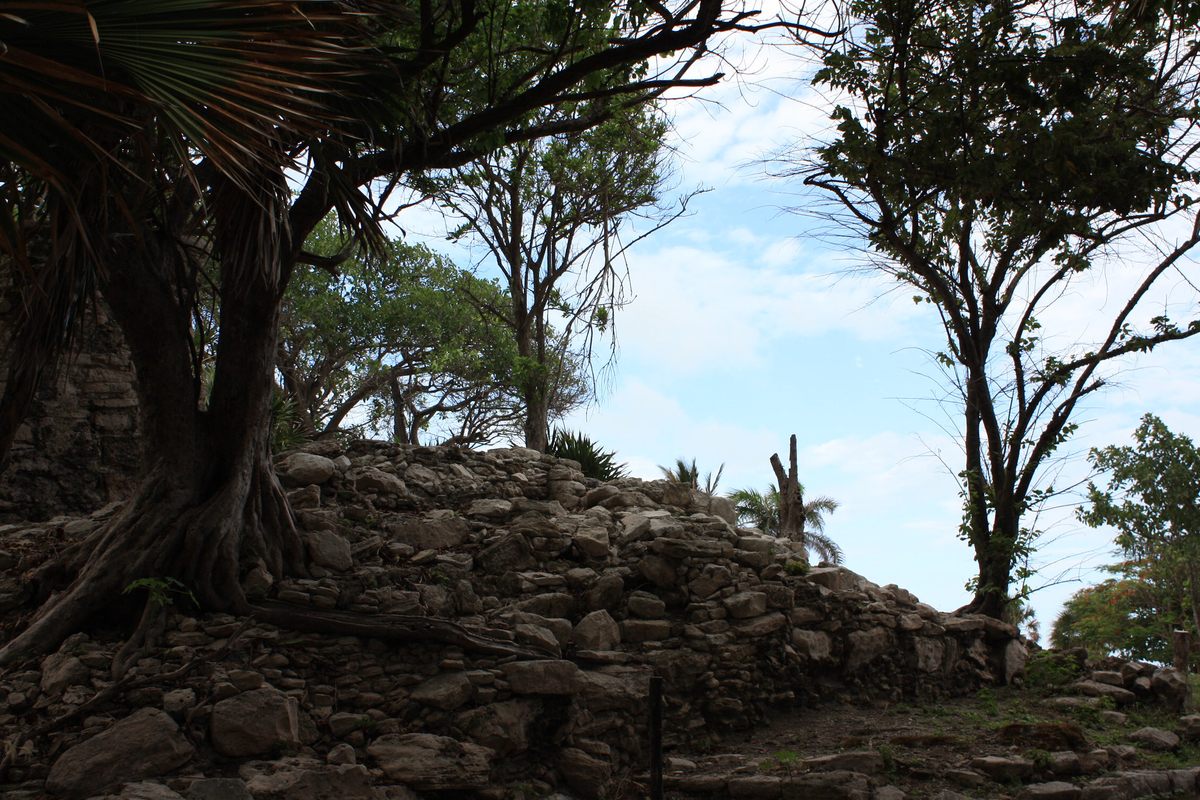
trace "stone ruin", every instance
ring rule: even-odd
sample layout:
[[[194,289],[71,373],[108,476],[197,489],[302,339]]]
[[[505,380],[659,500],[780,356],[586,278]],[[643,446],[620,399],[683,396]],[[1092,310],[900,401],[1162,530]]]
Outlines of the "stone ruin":
[[[313,564],[309,577],[272,582],[264,568],[251,569],[245,583],[254,596],[328,612],[450,619],[464,635],[456,645],[430,640],[402,642],[290,630],[221,614],[193,615],[179,595],[161,642],[115,688],[108,670],[123,634],[101,628],[73,636],[43,662],[0,677],[0,737],[10,743],[0,776],[0,793],[7,798],[117,796],[128,798],[499,798],[636,796],[647,765],[647,690],[652,674],[664,678],[665,749],[756,724],[772,710],[838,700],[935,698],[1011,681],[1022,671],[1026,651],[1012,626],[985,617],[944,615],[897,586],[878,586],[840,566],[804,567],[795,545],[736,527],[729,503],[672,482],[627,479],[605,484],[584,477],[576,463],[518,448],[483,451],[324,441],[284,455],[277,461]],[[0,620],[29,601],[20,575],[60,547],[86,535],[114,511],[112,505],[91,516],[0,526]]]
[[[47,519],[57,513],[86,513],[129,494],[140,464],[139,421],[135,375],[118,326],[108,315],[104,303],[97,301],[90,309],[77,336],[74,351],[55,372],[44,379],[25,424],[18,430],[6,469],[0,472],[0,522]],[[0,394],[8,377],[4,349],[17,300],[15,292],[6,290],[6,275],[0,268]]]

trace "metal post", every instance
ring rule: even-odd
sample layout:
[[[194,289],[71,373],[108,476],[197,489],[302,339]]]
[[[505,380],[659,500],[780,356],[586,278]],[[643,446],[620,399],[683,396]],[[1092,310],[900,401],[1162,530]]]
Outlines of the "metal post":
[[[650,677],[649,687],[650,691],[649,700],[650,780],[650,800],[663,800],[663,764],[662,741],[662,696],[663,678],[657,674]]]

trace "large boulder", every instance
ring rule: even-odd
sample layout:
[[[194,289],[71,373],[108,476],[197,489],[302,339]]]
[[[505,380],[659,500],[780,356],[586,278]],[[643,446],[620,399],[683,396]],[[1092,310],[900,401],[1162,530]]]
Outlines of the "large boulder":
[[[79,658],[67,653],[59,652],[44,659],[41,665],[42,671],[40,687],[43,692],[51,696],[57,697],[68,687],[74,685],[90,685],[91,672],[87,666],[83,664]]]
[[[265,687],[236,695],[220,701],[213,708],[210,725],[212,746],[224,756],[243,757],[271,754],[280,747],[294,747],[300,745],[298,701],[273,688]]]
[[[352,552],[348,541],[338,533],[326,530],[318,530],[304,533],[304,539],[307,550],[311,559],[315,564],[339,571],[347,571],[353,567],[353,561]]]
[[[247,778],[245,788],[255,800],[377,800],[382,794],[371,785],[367,769],[355,764],[328,765],[311,758],[290,757],[272,762],[253,762],[242,768],[242,775]]]
[[[413,689],[411,699],[428,706],[448,711],[456,709],[468,701],[474,693],[474,686],[463,672],[451,672],[438,675],[425,681]]]
[[[537,716],[537,707],[533,702],[525,700],[511,700],[472,709],[461,714],[456,719],[456,725],[474,742],[494,750],[499,757],[507,756],[527,750],[530,744],[530,729]]]
[[[442,512],[432,514],[420,519],[398,519],[388,524],[387,529],[396,541],[411,545],[418,550],[432,549],[437,550],[456,547],[466,541],[471,531],[466,521],[460,517]]]
[[[48,793],[74,798],[80,798],[98,794],[114,785],[162,775],[183,766],[195,755],[194,749],[179,730],[174,720],[159,708],[144,708],[119,721],[107,729],[67,750],[53,763],[46,782]]]
[[[615,647],[620,641],[620,630],[616,622],[607,611],[602,609],[588,614],[575,626],[572,635],[572,639],[578,648],[586,650],[609,650]]]
[[[301,486],[324,483],[334,475],[336,468],[332,460],[323,456],[302,452],[296,452],[287,456],[279,463],[277,471],[285,484],[292,486]]]
[[[580,671],[577,665],[570,661],[547,659],[506,663],[501,667],[513,693],[532,695],[568,695],[574,693],[578,687]]]
[[[481,788],[488,785],[493,751],[489,748],[447,737],[424,733],[384,735],[367,746],[368,753],[390,779],[420,790],[442,791]]]

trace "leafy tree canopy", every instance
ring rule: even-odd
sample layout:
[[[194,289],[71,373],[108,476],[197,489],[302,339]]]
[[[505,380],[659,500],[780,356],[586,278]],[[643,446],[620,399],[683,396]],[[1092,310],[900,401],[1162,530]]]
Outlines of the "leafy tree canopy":
[[[1106,385],[1114,359],[1200,333],[1200,320],[1173,321],[1142,301],[1200,241],[1192,194],[1197,165],[1198,52],[1194,46],[1197,6],[1153,1],[1142,4],[981,2],[974,0],[855,0],[847,6],[853,23],[842,44],[829,50],[816,80],[844,98],[833,114],[838,133],[809,163],[788,162],[783,173],[802,177],[835,201],[834,217],[864,236],[874,267],[912,289],[914,302],[931,305],[945,331],[945,349],[933,355],[960,407],[964,463],[960,476],[964,505],[963,537],[974,550],[979,569],[971,609],[1000,617],[1039,535],[1022,518],[1057,491],[1041,479],[1041,469],[1075,428],[1072,416],[1080,400]],[[1092,342],[1045,335],[1051,305],[1092,269],[1101,267],[1114,246],[1153,229],[1163,244],[1153,262],[1138,271],[1131,292]],[[1182,226],[1165,225],[1177,216]]]
[[[1103,489],[1090,482],[1087,492],[1088,505],[1080,509],[1079,518],[1091,527],[1111,526],[1117,530],[1116,543],[1126,560],[1117,570],[1142,585],[1145,604],[1155,609],[1161,637],[1168,639],[1172,627],[1191,627],[1194,634],[1200,634],[1200,452],[1189,437],[1171,432],[1158,417],[1147,413],[1134,433],[1134,446],[1109,446],[1091,451],[1089,457],[1097,469],[1108,474],[1107,484]]]
[[[330,217],[311,235],[306,247],[312,255],[338,262],[335,268],[299,268],[288,286],[281,317],[278,366],[285,391],[296,400],[303,426],[313,435],[342,427],[357,408],[354,424],[367,424],[362,406],[374,400],[381,410],[372,423],[382,423],[411,444],[417,433],[433,425],[446,436],[458,434],[466,441],[481,441],[511,432],[519,411],[512,391],[515,350],[510,332],[481,316],[469,297],[502,298],[503,290],[491,282],[481,280],[424,247],[391,240],[380,255],[357,253],[341,260],[352,243]],[[400,387],[399,431],[392,388]]]
[[[1151,587],[1143,581],[1129,578],[1107,579],[1100,584],[1079,590],[1067,602],[1054,623],[1050,641],[1053,648],[1062,649],[1084,647],[1093,659],[1113,654],[1125,658],[1167,663],[1171,662],[1170,625],[1165,625]]]

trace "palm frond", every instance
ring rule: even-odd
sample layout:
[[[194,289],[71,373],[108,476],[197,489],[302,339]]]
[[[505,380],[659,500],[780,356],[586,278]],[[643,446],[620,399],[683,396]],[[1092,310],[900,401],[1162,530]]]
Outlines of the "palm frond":
[[[844,554],[839,545],[823,533],[817,530],[812,530],[805,533],[804,546],[810,551],[816,554],[820,560],[835,564],[843,564]]]

